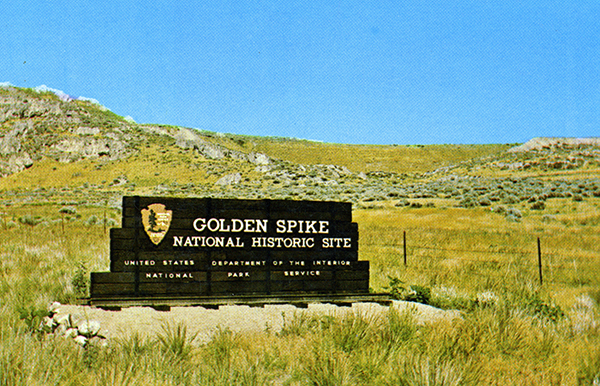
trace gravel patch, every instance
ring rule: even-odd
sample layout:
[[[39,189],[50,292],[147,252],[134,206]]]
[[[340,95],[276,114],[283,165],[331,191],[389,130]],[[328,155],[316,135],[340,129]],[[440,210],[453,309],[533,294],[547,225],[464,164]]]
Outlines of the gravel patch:
[[[158,311],[149,307],[131,307],[116,311],[109,311],[90,306],[62,305],[58,311],[58,316],[70,314],[76,323],[83,320],[96,321],[101,325],[100,334],[108,338],[125,337],[134,333],[152,336],[161,331],[161,326],[166,323],[174,324],[183,323],[188,327],[188,331],[198,332],[198,342],[207,342],[217,329],[227,329],[238,333],[266,331],[277,332],[281,330],[285,319],[289,322],[295,314],[304,313],[308,315],[327,315],[339,317],[349,313],[360,313],[366,315],[375,315],[385,313],[392,307],[400,311],[411,310],[416,323],[423,324],[444,319],[450,320],[460,318],[460,312],[455,310],[443,310],[422,304],[402,301],[393,301],[393,306],[385,306],[375,303],[353,303],[351,307],[345,307],[321,303],[309,304],[307,309],[301,309],[291,305],[266,305],[262,308],[237,305],[222,306],[217,309],[208,309],[201,307],[173,307],[168,311]]]

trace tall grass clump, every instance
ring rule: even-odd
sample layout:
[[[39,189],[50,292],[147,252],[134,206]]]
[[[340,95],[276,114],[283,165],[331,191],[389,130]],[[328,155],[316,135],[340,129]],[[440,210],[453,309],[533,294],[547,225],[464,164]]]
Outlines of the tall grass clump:
[[[188,359],[193,350],[193,342],[199,333],[188,333],[187,326],[182,323],[173,324],[168,322],[164,322],[161,327],[162,331],[157,336],[157,340],[162,350],[166,354],[171,355],[175,358],[182,360]]]

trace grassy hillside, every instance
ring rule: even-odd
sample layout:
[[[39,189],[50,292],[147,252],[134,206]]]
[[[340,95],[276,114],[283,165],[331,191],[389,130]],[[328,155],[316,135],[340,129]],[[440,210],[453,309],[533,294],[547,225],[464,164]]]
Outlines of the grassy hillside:
[[[306,164],[330,164],[347,166],[353,172],[363,172],[380,171],[398,173],[420,173],[459,163],[465,161],[497,154],[508,149],[512,145],[364,145],[352,145],[324,143],[282,138],[253,138],[255,150],[295,163]]]

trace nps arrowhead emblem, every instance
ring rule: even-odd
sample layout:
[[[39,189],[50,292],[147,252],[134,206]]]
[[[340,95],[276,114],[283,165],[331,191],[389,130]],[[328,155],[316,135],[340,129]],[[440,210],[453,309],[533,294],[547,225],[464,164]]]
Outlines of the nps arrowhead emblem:
[[[144,229],[152,242],[157,245],[163,240],[170,226],[172,215],[172,210],[166,210],[165,205],[156,203],[149,205],[146,209],[142,209],[141,212]]]

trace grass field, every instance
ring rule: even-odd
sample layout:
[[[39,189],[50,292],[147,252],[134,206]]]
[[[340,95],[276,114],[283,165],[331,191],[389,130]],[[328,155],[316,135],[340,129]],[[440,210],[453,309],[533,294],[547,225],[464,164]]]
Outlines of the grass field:
[[[72,302],[84,292],[89,271],[108,271],[108,239],[105,222],[114,226],[120,217],[119,210],[80,206],[61,212],[61,205],[21,204],[2,209],[0,228],[0,297],[0,378],[5,385],[135,385],[230,384],[245,385],[279,384],[294,385],[460,385],[471,384],[592,385],[600,375],[600,268],[598,262],[599,228],[598,197],[576,203],[563,199],[549,200],[549,209],[567,206],[571,213],[557,216],[552,223],[543,222],[543,213],[528,213],[516,224],[489,210],[447,207],[425,208],[397,208],[383,201],[380,209],[355,210],[354,219],[360,227],[360,259],[371,261],[371,285],[374,292],[389,291],[441,307],[462,310],[462,319],[416,325],[410,312],[389,311],[383,318],[358,314],[343,318],[294,316],[280,332],[266,331],[253,334],[237,334],[226,330],[217,332],[208,344],[199,344],[194,339],[194,326],[166,326],[163,334],[155,336],[134,335],[82,347],[55,334],[32,332],[19,317],[18,309],[44,309],[51,301]],[[537,237],[542,243],[545,282],[540,286],[537,268]],[[404,267],[402,234],[406,230],[408,266]]]

